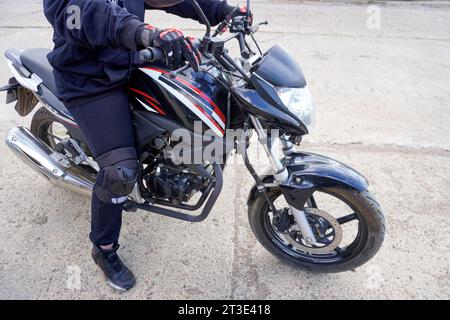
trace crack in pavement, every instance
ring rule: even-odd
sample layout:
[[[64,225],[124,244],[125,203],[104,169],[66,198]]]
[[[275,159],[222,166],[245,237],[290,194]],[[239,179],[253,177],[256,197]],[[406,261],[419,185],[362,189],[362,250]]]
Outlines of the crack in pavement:
[[[383,35],[383,34],[374,36],[370,35],[363,34],[359,35],[355,34],[335,33],[318,33],[310,32],[288,31],[261,31],[257,34],[262,35],[278,35],[276,39],[279,39],[279,36],[308,36],[329,37],[352,38],[378,39],[393,40],[402,40],[435,41],[450,41],[450,38],[428,37],[413,37],[405,35],[394,36],[390,35]],[[52,29],[52,26],[21,26],[3,25],[5,26],[0,26],[0,30],[3,29]],[[185,28],[182,30],[188,32],[204,31],[204,28]],[[274,40],[272,39],[264,39],[259,42],[264,43]]]
[[[392,40],[409,40],[440,41],[450,41],[450,38],[442,38],[422,37],[400,36],[384,35],[382,34],[374,36],[365,34],[358,35],[356,34],[334,33],[316,33],[312,32],[284,31],[263,31],[258,34],[269,34],[287,36],[295,35],[304,36],[332,37],[349,38],[379,39]],[[262,43],[269,41],[270,40],[261,40]]]
[[[445,157],[450,157],[450,149],[435,147],[429,147],[411,146],[391,144],[365,144],[361,142],[337,143],[332,143],[328,142],[322,143],[312,143],[306,142],[301,145],[309,147],[328,148],[334,148],[336,147],[354,150],[354,151],[367,152],[377,152],[375,153],[384,152],[394,153],[411,154],[424,154]]]
[[[30,29],[37,28],[35,29],[41,28],[52,29],[52,27],[50,26],[22,26],[24,25],[19,26],[7,25],[2,25],[4,26],[0,26],[0,29]]]
[[[239,165],[235,164],[234,168],[234,199],[233,203],[234,219],[234,229],[233,242],[234,248],[233,255],[231,285],[231,299],[264,299],[267,295],[268,291],[264,284],[260,283],[256,265],[251,258],[257,241],[253,238],[246,215],[242,212],[242,208],[247,208],[246,201],[246,195],[241,191],[245,190],[243,179],[239,179],[238,172],[243,169],[243,165]]]
[[[27,12],[21,13],[16,13],[13,15],[7,16],[2,18],[5,19],[5,20],[13,18],[22,17],[29,15],[38,14],[36,13],[41,13],[43,12],[41,8],[40,10],[35,10]]]

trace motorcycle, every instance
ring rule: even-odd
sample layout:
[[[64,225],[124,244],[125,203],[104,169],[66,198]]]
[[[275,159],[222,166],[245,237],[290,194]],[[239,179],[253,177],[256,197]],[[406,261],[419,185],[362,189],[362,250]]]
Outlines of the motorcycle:
[[[383,242],[385,230],[383,213],[374,196],[369,192],[367,179],[346,165],[327,157],[299,150],[302,139],[312,129],[314,106],[302,70],[290,54],[280,45],[275,45],[263,53],[254,35],[266,22],[255,24],[249,15],[221,22],[214,34],[205,15],[196,1],[191,1],[206,27],[205,36],[193,42],[202,55],[200,69],[196,72],[188,63],[176,71],[154,66],[164,58],[162,52],[156,48],[143,49],[139,55],[149,63],[132,72],[127,88],[129,95],[140,166],[138,181],[125,204],[125,211],[142,210],[190,222],[200,222],[207,218],[220,194],[223,186],[223,171],[232,152],[241,153],[245,165],[255,181],[248,197],[248,217],[251,228],[256,238],[270,253],[291,265],[319,272],[340,272],[353,269],[365,263],[376,254]],[[7,103],[16,102],[15,108],[20,116],[27,116],[40,102],[43,106],[35,112],[29,129],[21,126],[10,129],[6,137],[7,146],[25,163],[52,183],[85,194],[91,194],[99,168],[77,124],[66,107],[55,95],[56,87],[52,68],[47,59],[48,50],[38,48],[27,50],[8,49],[5,53],[6,61],[13,76],[0,91],[7,91]],[[254,131],[270,162],[270,168],[262,175],[258,174],[248,157],[249,137]],[[225,148],[200,161],[188,161],[204,150],[211,140]],[[179,129],[187,131],[192,139],[183,139],[182,157],[174,155],[175,140],[172,135]],[[234,59],[225,45],[234,39],[238,41],[241,56]],[[241,134],[228,140],[231,130],[240,130]],[[279,157],[276,149],[277,141],[281,144],[283,156]],[[194,128],[199,121],[201,126],[200,132]],[[192,143],[200,138],[200,145]],[[223,35],[227,28],[230,35]],[[250,0],[246,4],[250,10]]]

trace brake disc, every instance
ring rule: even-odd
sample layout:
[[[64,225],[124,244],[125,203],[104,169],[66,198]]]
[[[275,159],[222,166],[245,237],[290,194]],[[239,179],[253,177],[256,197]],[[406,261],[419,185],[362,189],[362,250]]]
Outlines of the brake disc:
[[[317,241],[317,243],[312,245],[307,245],[301,235],[299,230],[293,229],[288,232],[283,234],[283,236],[295,249],[312,254],[328,254],[333,252],[339,246],[342,241],[343,231],[341,226],[333,216],[322,210],[315,208],[305,208],[304,211],[307,217]]]

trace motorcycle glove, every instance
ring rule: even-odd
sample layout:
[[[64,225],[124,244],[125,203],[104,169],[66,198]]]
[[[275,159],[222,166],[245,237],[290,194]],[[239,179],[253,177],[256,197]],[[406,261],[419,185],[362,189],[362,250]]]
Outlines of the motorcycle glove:
[[[240,5],[231,9],[226,17],[225,21],[224,21],[218,26],[218,30],[219,30],[218,34],[221,35],[227,31],[230,21],[237,17],[243,17],[247,16],[248,11],[246,6],[242,6]],[[248,16],[248,26],[252,26],[253,22],[253,15],[251,11],[249,11]]]
[[[140,48],[147,48],[152,46],[154,40],[159,36],[160,32],[157,28],[153,26],[148,24],[144,24],[137,29],[136,34],[136,42]]]
[[[246,6],[242,5],[239,5],[233,9],[227,18],[230,20],[236,17],[243,16],[247,16],[247,14],[248,10]],[[253,15],[251,11],[250,10],[248,14],[249,18],[249,25],[252,25],[253,19]]]
[[[201,57],[199,51],[193,46],[190,38],[185,37],[179,29],[172,28],[161,31],[150,25],[144,25],[137,30],[136,37],[136,41],[142,48],[155,47],[159,48],[163,51],[166,58],[166,64],[169,68],[176,69],[185,61],[189,62],[189,63],[196,73],[199,69],[199,66],[201,62]]]
[[[199,69],[199,65],[201,62],[201,57],[197,49],[192,44],[191,40],[185,37],[179,29],[172,28],[161,31],[150,25],[146,25],[140,28],[136,34],[136,40],[138,44],[145,48],[150,47],[157,47],[163,50],[166,60],[166,65],[170,68],[175,69],[180,66],[184,61],[188,61],[196,73]]]

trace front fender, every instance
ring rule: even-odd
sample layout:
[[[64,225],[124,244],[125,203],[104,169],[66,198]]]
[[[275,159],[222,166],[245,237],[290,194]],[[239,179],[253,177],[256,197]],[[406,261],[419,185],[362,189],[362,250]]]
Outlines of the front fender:
[[[302,152],[297,152],[282,160],[289,172],[289,180],[279,186],[285,197],[288,203],[293,205],[298,208],[302,208],[306,202],[315,191],[324,188],[337,188],[337,187],[353,189],[359,191],[367,190],[368,186],[368,182],[366,178],[355,170],[340,162],[330,158],[312,153]],[[259,193],[255,185],[251,191],[248,200],[248,205],[256,199]],[[262,178],[264,183],[270,183],[274,181],[273,175],[267,170]]]

